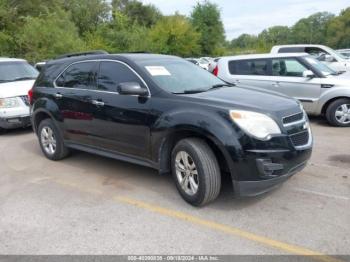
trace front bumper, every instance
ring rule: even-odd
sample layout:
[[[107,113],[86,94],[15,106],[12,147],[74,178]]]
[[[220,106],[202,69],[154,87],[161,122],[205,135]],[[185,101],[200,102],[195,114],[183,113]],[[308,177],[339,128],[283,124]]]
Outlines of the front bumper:
[[[0,128],[5,129],[12,129],[30,126],[31,125],[30,116],[30,111],[29,107],[23,104],[23,105],[18,107],[12,108],[0,109]]]
[[[310,159],[312,152],[312,143],[301,149],[297,149],[291,145],[288,149],[256,150],[249,150],[245,151],[241,159],[234,164],[234,169],[231,170],[235,196],[239,197],[260,195],[274,189],[279,185],[287,180],[291,177],[305,168],[309,159]]]
[[[12,129],[24,127],[30,126],[31,124],[30,116],[28,115],[29,116],[24,116],[5,118],[0,118],[0,128],[5,129]]]

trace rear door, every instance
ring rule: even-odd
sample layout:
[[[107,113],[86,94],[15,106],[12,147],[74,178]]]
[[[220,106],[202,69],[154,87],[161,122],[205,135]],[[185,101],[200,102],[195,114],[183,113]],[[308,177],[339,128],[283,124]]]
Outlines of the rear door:
[[[228,62],[229,80],[228,82],[236,84],[242,86],[251,86],[257,88],[270,90],[272,85],[269,75],[269,59],[250,59],[248,60],[233,60]]]
[[[307,70],[312,70],[309,68],[297,59],[298,58],[277,58],[271,59],[272,73],[271,79],[272,83],[271,88],[275,91],[295,98],[301,101],[308,112],[312,112],[314,107],[316,106],[321,93],[321,83],[320,78],[316,77],[312,78],[307,78],[303,77],[303,72]]]
[[[94,120],[94,106],[92,103],[91,90],[96,89],[96,79],[98,67],[98,63],[93,61],[85,61],[72,64],[59,76],[55,82],[55,92],[53,95],[60,112],[63,124],[64,138],[73,142],[81,144],[90,144],[91,140],[90,137],[94,135],[92,127]]]
[[[96,104],[93,115],[94,121],[93,129],[92,133],[95,134],[94,140],[95,146],[125,154],[144,158],[149,156],[148,145],[150,134],[150,130],[148,122],[148,118],[150,103],[150,97],[143,97],[123,95],[118,94],[117,89],[118,84],[128,82],[137,82],[142,86],[147,87],[145,83],[133,69],[123,62],[114,61],[100,61],[99,66],[99,71],[97,79],[97,87],[93,93],[92,100]]]

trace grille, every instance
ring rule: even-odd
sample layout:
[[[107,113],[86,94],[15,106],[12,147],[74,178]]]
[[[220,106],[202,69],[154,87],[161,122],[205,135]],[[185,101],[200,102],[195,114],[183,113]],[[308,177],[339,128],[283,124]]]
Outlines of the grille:
[[[284,125],[292,123],[299,121],[301,121],[304,117],[304,113],[302,112],[297,114],[296,114],[286,117],[283,118],[283,123]]]
[[[308,130],[306,130],[301,132],[290,136],[292,142],[295,147],[302,146],[306,145],[309,141],[309,134]]]
[[[20,97],[25,104],[25,105],[29,106],[29,97],[27,96],[20,96]]]

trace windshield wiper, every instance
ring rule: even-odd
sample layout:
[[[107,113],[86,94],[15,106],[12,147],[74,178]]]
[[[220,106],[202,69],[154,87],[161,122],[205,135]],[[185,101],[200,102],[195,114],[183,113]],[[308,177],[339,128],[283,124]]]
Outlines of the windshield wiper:
[[[175,94],[193,94],[205,92],[208,90],[206,89],[195,89],[191,90],[185,90],[182,92],[176,93],[172,93]]]
[[[218,88],[227,87],[232,87],[236,85],[232,84],[215,84],[217,85],[213,85],[209,90],[218,89]]]

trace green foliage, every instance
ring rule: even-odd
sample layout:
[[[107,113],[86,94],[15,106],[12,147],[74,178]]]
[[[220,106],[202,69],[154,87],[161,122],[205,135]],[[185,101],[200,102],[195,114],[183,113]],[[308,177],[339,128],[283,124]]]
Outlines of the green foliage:
[[[183,16],[177,14],[175,15],[162,18],[151,30],[149,34],[150,39],[152,44],[151,49],[154,52],[165,54],[172,54],[180,56],[187,56],[198,55],[200,52],[200,47],[199,43],[200,39],[200,33],[196,32],[187,18]]]
[[[336,17],[330,21],[328,25],[326,34],[327,44],[331,46],[333,46],[337,48],[349,48],[350,46],[350,8],[345,9],[347,10],[342,11],[342,13],[337,17]]]
[[[201,35],[200,43],[201,47],[201,53],[205,55],[220,55],[216,53],[224,44],[225,38],[224,29],[219,8],[217,5],[206,0],[201,3],[199,1],[194,8],[191,17],[192,22],[196,29]]]
[[[91,32],[96,29],[97,26],[108,19],[110,10],[110,6],[105,1],[97,0],[90,0],[86,1],[78,0],[70,0],[65,2],[64,6],[66,11],[70,11],[72,20],[78,28],[80,35]]]
[[[154,25],[162,16],[160,11],[153,5],[149,4],[143,4],[142,2],[135,0],[113,0],[112,3],[113,10],[118,11],[124,14],[129,18],[131,23],[136,23],[143,26],[150,27]]]
[[[37,17],[26,17],[23,27],[19,28],[17,39],[19,46],[18,54],[26,58],[31,61],[38,61],[43,60],[57,56],[57,54],[61,54],[76,51],[80,51],[84,49],[84,44],[80,39],[76,28],[73,22],[70,21],[69,14],[61,10],[55,11],[57,12]]]
[[[324,44],[326,41],[325,36],[327,25],[330,20],[334,18],[334,15],[327,12],[321,12],[310,16],[307,18],[302,19],[298,22],[291,28],[292,33],[292,37],[293,42],[300,43],[320,44]]]
[[[275,26],[262,31],[259,35],[244,34],[229,42],[225,40],[224,30],[219,7],[208,0],[202,0],[195,5],[189,18],[178,14],[171,16],[163,16],[159,10],[153,5],[144,3],[140,0],[0,0],[0,56],[23,57],[32,62],[49,59],[68,52],[102,49],[112,53],[142,51],[147,51],[184,56],[217,56],[240,53],[268,52],[274,44],[284,44],[312,43],[325,44],[335,48],[350,48],[350,8],[346,9],[338,16],[325,12],[317,13],[300,20],[293,27]]]

